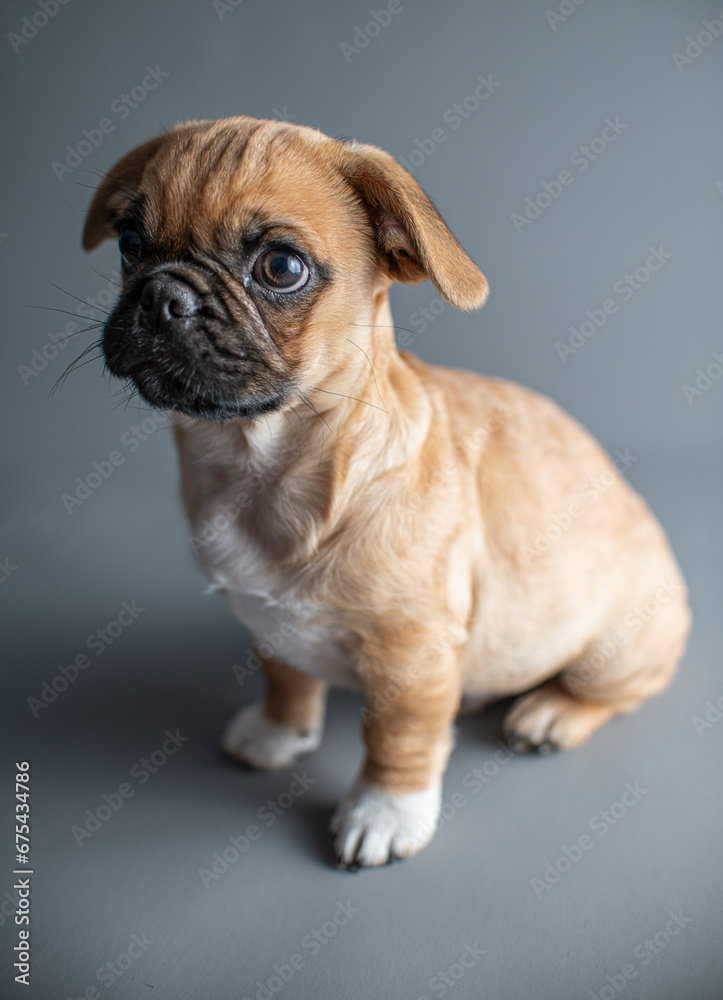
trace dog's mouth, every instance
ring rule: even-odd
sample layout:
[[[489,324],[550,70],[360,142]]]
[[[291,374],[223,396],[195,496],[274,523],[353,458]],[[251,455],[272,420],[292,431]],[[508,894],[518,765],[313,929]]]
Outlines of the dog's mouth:
[[[215,296],[200,293],[185,275],[162,273],[124,293],[105,325],[102,342],[106,365],[111,374],[131,384],[144,400],[155,408],[175,410],[189,416],[211,419],[252,419],[281,408],[293,394],[294,381],[281,355],[246,317],[234,315],[226,303]]]
[[[202,374],[192,368],[166,372],[148,367],[121,376],[133,384],[142,398],[154,408],[175,410],[188,416],[215,420],[236,418],[252,419],[281,408],[286,403],[289,393],[281,392],[269,397],[238,395],[213,385],[205,384]],[[116,374],[109,363],[111,373]]]

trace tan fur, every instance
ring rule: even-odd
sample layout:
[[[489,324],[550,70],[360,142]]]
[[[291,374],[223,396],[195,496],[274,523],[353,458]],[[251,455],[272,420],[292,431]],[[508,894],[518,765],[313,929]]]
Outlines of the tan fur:
[[[265,713],[272,721],[292,728],[300,732],[322,727],[324,713],[325,685],[285,664],[272,658],[263,658],[263,666],[268,682],[265,706]]]
[[[249,557],[247,573],[263,579],[285,608],[304,609],[302,632],[336,663],[317,669],[296,647],[285,665],[283,645],[266,664],[270,680],[266,715],[299,730],[321,720],[324,681],[362,688],[367,697],[365,779],[395,794],[423,790],[442,776],[451,744],[450,729],[463,692],[505,697],[558,678],[512,708],[507,726],[510,737],[527,746],[579,746],[607,719],[666,687],[682,654],[690,622],[685,585],[664,534],[651,512],[589,433],[548,399],[513,383],[429,365],[396,348],[387,292],[391,280],[414,282],[430,277],[447,302],[467,310],[483,304],[488,285],[416,183],[389,155],[372,147],[338,142],[307,128],[242,118],[182,125],[125,158],[96,194],[86,227],[85,246],[90,249],[106,236],[123,203],[141,191],[156,239],[181,255],[190,244],[211,259],[222,241],[246,226],[258,210],[303,233],[311,249],[333,267],[334,278],[307,315],[287,328],[270,326],[270,338],[301,386],[285,409],[255,420],[226,420],[223,425],[177,416],[183,491],[194,533],[242,494],[248,497],[223,540],[199,553],[205,568],[244,609],[238,585],[227,581],[235,563]],[[569,511],[572,502],[583,509],[547,548],[538,540]],[[599,645],[613,652],[592,668]],[[229,281],[230,295],[243,292]]]

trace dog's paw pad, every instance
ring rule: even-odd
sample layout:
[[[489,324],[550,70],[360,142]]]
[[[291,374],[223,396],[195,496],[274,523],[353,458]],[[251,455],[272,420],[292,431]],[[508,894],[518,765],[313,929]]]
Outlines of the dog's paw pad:
[[[331,831],[334,836],[334,850],[342,867],[355,870],[361,867],[383,865],[393,860],[410,857],[415,854],[430,840],[434,833],[441,803],[441,788],[438,784],[422,792],[395,795],[371,787],[359,781],[337,808],[331,822]]]
[[[504,731],[509,747],[516,752],[533,749],[545,755],[555,749],[571,749],[584,743],[600,725],[615,713],[610,705],[580,702],[553,682],[544,686],[517,700],[511,708],[504,721]]]
[[[311,730],[301,733],[291,728],[272,721],[264,717],[262,704],[255,704],[242,708],[229,722],[221,736],[220,747],[225,754],[237,761],[261,769],[273,769],[290,765],[298,756],[311,752],[319,746],[322,733],[318,730]]]

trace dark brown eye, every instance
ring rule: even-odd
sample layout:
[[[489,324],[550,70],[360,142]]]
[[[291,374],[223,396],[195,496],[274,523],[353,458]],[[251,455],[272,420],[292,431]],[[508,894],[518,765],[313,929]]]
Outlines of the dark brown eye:
[[[119,248],[123,263],[129,266],[136,263],[140,259],[143,248],[142,240],[139,234],[133,230],[124,230],[119,237]]]
[[[293,292],[299,290],[307,283],[309,276],[309,269],[302,259],[292,251],[281,248],[273,248],[262,253],[257,259],[253,268],[253,275],[256,281],[265,287],[275,291],[284,292]]]

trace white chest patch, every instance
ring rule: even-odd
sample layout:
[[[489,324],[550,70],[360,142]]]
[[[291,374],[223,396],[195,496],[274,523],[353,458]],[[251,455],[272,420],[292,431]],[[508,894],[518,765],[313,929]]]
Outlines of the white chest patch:
[[[251,633],[262,656],[272,656],[310,675],[336,686],[362,690],[350,653],[351,635],[335,621],[331,612],[306,601],[296,592],[294,581],[279,573],[251,539],[238,531],[235,525],[231,524],[215,533],[198,552],[199,562],[214,586],[224,594],[235,614]]]

